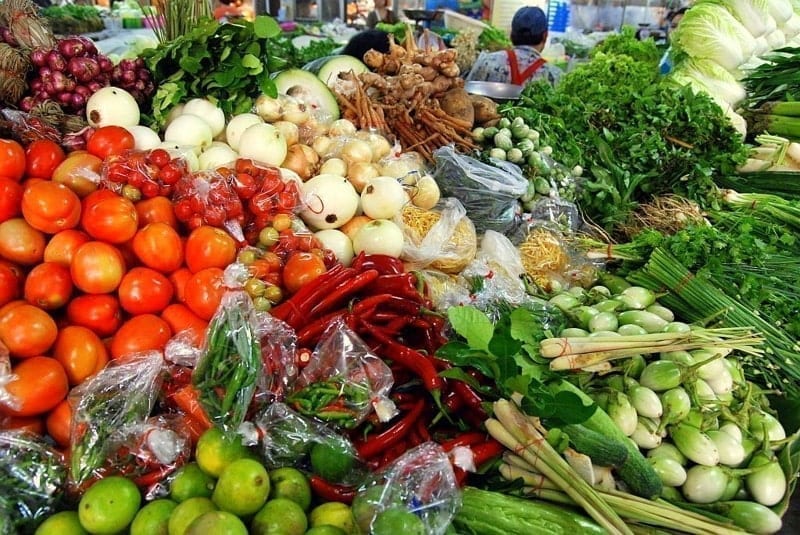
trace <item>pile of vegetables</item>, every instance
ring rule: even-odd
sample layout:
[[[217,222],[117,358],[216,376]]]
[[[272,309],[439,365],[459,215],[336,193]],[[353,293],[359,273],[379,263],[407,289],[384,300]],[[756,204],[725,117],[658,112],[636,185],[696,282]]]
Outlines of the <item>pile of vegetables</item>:
[[[72,35],[102,31],[105,27],[105,23],[101,17],[98,9],[93,6],[83,5],[67,4],[63,6],[49,6],[42,9],[41,13],[48,21],[54,33],[58,35]]]

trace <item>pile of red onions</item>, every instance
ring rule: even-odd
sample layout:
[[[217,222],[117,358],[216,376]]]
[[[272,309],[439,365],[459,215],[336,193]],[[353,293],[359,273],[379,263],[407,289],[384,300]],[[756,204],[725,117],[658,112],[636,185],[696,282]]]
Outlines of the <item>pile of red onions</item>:
[[[30,59],[35,68],[35,75],[29,82],[29,94],[20,101],[20,109],[27,111],[46,100],[52,100],[61,105],[66,113],[80,114],[84,111],[88,98],[102,87],[113,85],[128,90],[141,105],[153,93],[155,88],[150,75],[142,60],[138,59],[123,67],[122,62],[116,67],[109,58],[99,53],[93,41],[80,35],[59,40],[55,48],[49,50],[37,48],[30,52]]]

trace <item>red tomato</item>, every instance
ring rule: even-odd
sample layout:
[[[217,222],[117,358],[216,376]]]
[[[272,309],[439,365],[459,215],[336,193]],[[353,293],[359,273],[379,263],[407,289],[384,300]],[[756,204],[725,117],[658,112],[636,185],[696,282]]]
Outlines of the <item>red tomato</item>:
[[[125,311],[133,315],[152,313],[160,313],[171,302],[174,290],[172,285],[165,275],[153,269],[145,267],[136,267],[127,272],[124,276],[118,289],[120,304]]]
[[[108,337],[115,333],[122,323],[122,316],[121,309],[118,299],[113,294],[102,294],[92,295],[80,295],[69,302],[66,312],[67,319],[70,324],[87,327],[101,337]]]
[[[291,254],[288,258],[282,272],[283,284],[289,293],[293,293],[306,284],[314,280],[326,271],[326,267],[323,258],[319,255],[313,253],[297,251]]]
[[[172,202],[169,198],[162,196],[157,196],[150,198],[141,200],[135,203],[136,210],[139,218],[139,223],[140,227],[156,222],[165,223],[174,228],[177,228],[178,222],[174,212]]]
[[[42,261],[46,242],[45,235],[40,231],[32,227],[28,222],[21,218],[14,218],[0,223],[0,257],[24,266],[32,265]]]
[[[30,180],[26,182],[21,205],[23,217],[33,227],[45,233],[53,234],[65,229],[73,228],[79,223],[81,212],[81,205],[80,198],[67,186],[47,180]]]
[[[46,262],[54,262],[69,267],[72,261],[74,254],[78,247],[91,240],[88,234],[82,231],[75,229],[68,229],[59,232],[52,236],[48,242],[44,250],[43,260]]]
[[[80,246],[76,251],[70,267],[70,272],[75,286],[84,292],[92,294],[102,294],[115,291],[119,285],[125,272],[125,263],[122,255],[116,247],[107,243],[99,241],[90,241]]]
[[[95,239],[116,244],[122,243],[132,239],[138,228],[138,216],[134,204],[128,199],[107,190],[99,190],[90,194],[83,199],[83,207],[81,217],[81,225],[86,232]]]
[[[141,314],[133,317],[124,323],[114,335],[111,341],[110,354],[113,359],[119,359],[140,352],[152,350],[162,351],[172,334],[168,323],[158,316],[151,314]]]
[[[4,263],[0,264],[0,307],[19,297],[21,293],[20,291],[19,280],[12,268]]]
[[[212,226],[203,225],[194,229],[189,236],[185,245],[185,253],[186,263],[190,270],[195,273],[203,269],[213,267],[224,268],[236,259],[236,242],[226,231]]]
[[[17,141],[6,139],[0,139],[0,176],[19,182],[24,175],[26,166],[25,157],[25,152],[22,146]]]
[[[17,182],[9,178],[4,177],[0,177],[0,222],[8,220],[21,214],[21,204],[23,193],[23,187]]]
[[[169,278],[175,290],[175,300],[180,303],[185,303],[185,293],[186,285],[193,275],[189,269],[185,267],[182,267],[170,274]]]
[[[184,291],[185,305],[194,313],[202,319],[207,321],[211,319],[218,307],[226,290],[223,281],[223,270],[219,268],[214,267],[201,270],[194,274],[187,282]]]
[[[26,175],[29,177],[36,177],[46,179],[51,179],[54,170],[65,160],[66,156],[62,148],[56,143],[50,140],[40,139],[33,142],[27,146],[25,150],[26,160]]]
[[[41,356],[36,356],[20,362],[12,368],[12,374],[16,377],[5,386],[6,391],[19,405],[16,409],[0,405],[3,413],[12,416],[32,416],[42,414],[52,409],[65,399],[69,390],[69,385],[67,375],[60,363],[51,357]]]
[[[108,156],[121,154],[127,150],[133,149],[135,145],[135,140],[132,134],[126,128],[119,126],[105,126],[96,130],[87,142],[87,151],[93,155],[103,159],[107,158]]]
[[[171,273],[182,266],[184,258],[184,247],[181,237],[174,228],[163,222],[153,222],[138,230],[132,241],[132,247],[137,259],[143,264],[162,273]]]
[[[41,417],[37,416],[21,416],[17,417],[11,416],[6,416],[0,419],[0,429],[7,430],[12,430],[23,431],[41,436],[44,434],[44,423]]]
[[[24,285],[24,297],[28,302],[45,310],[53,310],[62,307],[69,301],[73,288],[69,267],[53,262],[45,262],[34,267],[26,277]]]
[[[65,185],[74,191],[82,198],[94,191],[98,189],[101,178],[103,160],[84,151],[73,151],[66,158],[52,173],[52,180]]]
[[[56,339],[58,331],[56,323],[48,313],[38,307],[28,304],[23,304],[10,309],[0,317],[0,339],[7,347],[12,357],[25,358],[43,354],[48,351]]]
[[[173,303],[168,306],[161,312],[161,316],[170,326],[172,332],[176,334],[189,329],[193,331],[194,335],[190,340],[197,347],[201,346],[207,326],[207,322],[196,315],[186,306],[180,303]]]
[[[70,438],[72,413],[69,401],[66,399],[62,401],[53,409],[48,413],[45,424],[47,432],[57,445],[62,447],[66,447],[70,445]]]
[[[108,361],[108,353],[105,345],[98,335],[86,327],[74,325],[64,327],[60,330],[52,349],[52,355],[65,369],[70,385],[77,385],[104,367]]]

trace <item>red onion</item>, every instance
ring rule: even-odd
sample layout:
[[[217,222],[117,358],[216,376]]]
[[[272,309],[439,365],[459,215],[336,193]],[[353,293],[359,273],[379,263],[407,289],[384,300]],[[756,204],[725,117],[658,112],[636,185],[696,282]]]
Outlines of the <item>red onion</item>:
[[[131,70],[126,70],[122,72],[121,81],[127,84],[131,84],[137,80],[136,73],[135,71]]]
[[[74,57],[69,60],[68,69],[71,74],[80,82],[88,82],[94,80],[100,73],[100,67],[97,61],[91,58],[85,57]]]
[[[86,97],[82,95],[74,92],[71,96],[71,104],[74,108],[78,109],[82,108],[86,105],[86,101],[87,101]]]
[[[95,81],[92,81],[87,84],[87,86],[92,94],[96,92],[103,87],[105,87],[103,85]]]
[[[66,69],[67,65],[66,58],[56,50],[50,50],[47,55],[47,64],[52,70],[57,71],[62,71]]]
[[[139,91],[144,92],[146,88],[146,82],[140,79],[135,81],[133,86],[134,88],[135,89]]]
[[[89,88],[84,85],[77,85],[74,90],[74,93],[79,94],[87,98],[92,94],[91,90]]]
[[[18,42],[14,36],[12,31],[6,27],[2,27],[0,30],[0,37],[3,41],[12,46],[18,46]]]
[[[41,47],[37,47],[31,51],[29,56],[31,61],[34,65],[38,67],[44,67],[47,63],[47,49]]]
[[[40,76],[40,77],[45,78],[51,76],[53,71],[50,67],[46,66],[41,66],[43,67],[40,67],[38,72]]]
[[[43,83],[43,81],[39,78],[34,78],[29,84],[29,86],[32,92],[36,92],[42,89]]]
[[[19,106],[22,111],[29,112],[34,107],[35,103],[34,97],[30,96],[26,96],[19,102]]]
[[[124,71],[135,69],[135,65],[134,60],[130,59],[122,59],[119,63],[119,67]]]
[[[86,46],[82,38],[76,37],[69,37],[58,41],[58,49],[64,57],[69,58],[83,56],[86,52]]]
[[[64,86],[65,91],[74,92],[74,91],[77,86],[77,82],[73,79],[69,77],[65,77]]]
[[[137,78],[141,80],[148,81],[151,79],[151,74],[149,70],[145,69],[138,69],[137,72]]]
[[[113,62],[107,57],[103,55],[99,55],[96,59],[100,67],[101,71],[105,73],[112,72],[114,68]]]
[[[65,92],[61,92],[63,93],[58,94],[58,101],[62,104],[66,105],[71,103],[73,94],[71,93]]]
[[[65,81],[67,77],[60,71],[55,71],[52,76],[51,84],[55,92],[58,93],[65,91]]]
[[[86,37],[80,36],[76,38],[84,45],[85,54],[93,56],[97,55],[98,51],[94,42],[90,39]]]
[[[140,69],[145,67],[145,63],[143,58],[136,58],[134,61],[134,65],[136,68],[140,68]]]
[[[52,81],[45,81],[43,86],[43,90],[46,95],[54,95],[56,94],[56,90],[54,85]]]

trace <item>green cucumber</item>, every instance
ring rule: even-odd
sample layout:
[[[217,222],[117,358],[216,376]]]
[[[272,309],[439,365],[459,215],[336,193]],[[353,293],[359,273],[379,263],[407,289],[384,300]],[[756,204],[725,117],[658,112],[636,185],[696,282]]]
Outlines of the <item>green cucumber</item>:
[[[581,424],[568,424],[560,427],[569,437],[569,442],[575,450],[590,457],[593,463],[602,466],[619,466],[624,463],[628,456],[628,450],[625,444],[619,441],[616,441],[605,435],[592,430]]]

